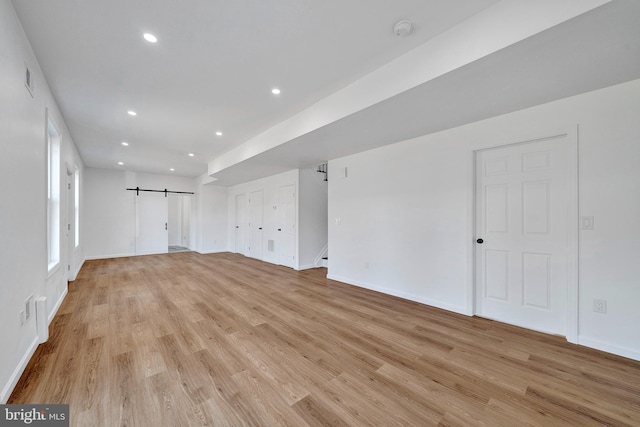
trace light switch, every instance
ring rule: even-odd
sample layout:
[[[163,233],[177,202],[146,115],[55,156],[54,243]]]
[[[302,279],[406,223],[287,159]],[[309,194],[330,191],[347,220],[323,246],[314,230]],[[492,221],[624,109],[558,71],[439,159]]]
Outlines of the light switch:
[[[593,230],[594,228],[594,217],[592,216],[582,216],[581,219],[581,229],[586,230]]]

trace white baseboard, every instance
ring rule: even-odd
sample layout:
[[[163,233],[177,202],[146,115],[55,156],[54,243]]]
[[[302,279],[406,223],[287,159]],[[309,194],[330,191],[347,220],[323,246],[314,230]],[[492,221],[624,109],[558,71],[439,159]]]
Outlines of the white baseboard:
[[[578,335],[578,344],[584,346],[599,350],[631,359],[638,361],[640,361],[640,351],[618,346],[599,340]]]
[[[318,267],[314,264],[308,264],[300,266],[296,269],[296,270],[300,271],[310,269],[316,268]]]
[[[371,290],[405,299],[438,308],[464,315],[471,316],[468,312],[469,310],[465,307],[460,307],[421,297],[411,294],[393,289],[371,285],[361,282],[354,281],[349,279],[334,275],[328,273],[327,278],[345,283],[351,285]]]
[[[204,251],[192,250],[192,251],[202,255],[219,253],[230,252],[226,250],[217,249],[215,250],[202,250]]]
[[[3,388],[0,397],[0,404],[5,404],[20,378],[32,356],[35,352],[39,344],[39,338],[36,336],[23,356],[8,381]],[[64,290],[54,306],[47,316],[47,323],[49,326],[57,313],[68,293],[68,287],[65,286]]]
[[[73,275],[70,279],[70,281],[75,281],[86,260],[86,259],[87,258],[83,259],[76,269],[74,270]]]
[[[6,404],[6,403],[20,378],[26,368],[28,363],[35,352],[38,346],[38,341],[37,336],[30,345],[12,374],[10,377],[8,382],[4,386],[0,395],[0,404]]]
[[[68,293],[68,288],[66,285],[65,288],[55,305],[49,313],[48,316],[48,323],[49,325],[57,313],[63,301]]]
[[[97,256],[87,256],[86,255],[85,260],[90,260],[107,259],[125,257],[129,257],[136,256],[136,254],[134,253],[124,253],[122,254],[101,255]]]

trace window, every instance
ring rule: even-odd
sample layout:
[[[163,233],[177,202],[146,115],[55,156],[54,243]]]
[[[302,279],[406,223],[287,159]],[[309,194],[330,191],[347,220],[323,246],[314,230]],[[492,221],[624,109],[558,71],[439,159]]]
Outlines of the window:
[[[74,221],[75,225],[74,229],[75,245],[76,249],[80,243],[80,221],[79,217],[80,195],[80,183],[79,170],[77,166],[76,166],[74,174]]]
[[[47,118],[47,238],[48,260],[48,271],[52,271],[59,263],[60,259],[60,136],[54,125]]]

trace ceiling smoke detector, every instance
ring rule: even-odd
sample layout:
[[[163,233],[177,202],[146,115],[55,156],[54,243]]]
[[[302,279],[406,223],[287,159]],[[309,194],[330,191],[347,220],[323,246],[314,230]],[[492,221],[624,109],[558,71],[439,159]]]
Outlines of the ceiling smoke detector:
[[[410,34],[412,26],[411,22],[407,20],[401,20],[395,24],[393,30],[396,36],[400,38],[404,37]]]

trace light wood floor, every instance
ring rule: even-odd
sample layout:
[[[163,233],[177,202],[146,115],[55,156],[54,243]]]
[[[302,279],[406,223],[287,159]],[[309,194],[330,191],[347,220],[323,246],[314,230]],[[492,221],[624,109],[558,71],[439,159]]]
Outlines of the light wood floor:
[[[52,324],[50,341],[39,347],[8,403],[70,403],[72,426],[134,426],[209,425],[250,426],[427,426],[431,425],[542,426],[640,425],[640,363],[569,344],[565,340],[478,318],[466,317],[325,279],[326,269],[298,272],[231,254],[200,255],[191,252],[86,262]]]

